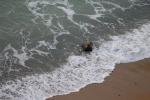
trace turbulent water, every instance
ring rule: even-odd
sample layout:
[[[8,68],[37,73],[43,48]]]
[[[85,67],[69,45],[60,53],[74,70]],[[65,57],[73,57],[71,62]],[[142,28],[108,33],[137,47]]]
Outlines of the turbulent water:
[[[113,70],[116,63],[136,61],[145,58],[150,57],[150,0],[0,0],[0,100],[43,100],[48,97],[65,94],[75,91],[77,91],[88,84],[95,83],[99,83],[103,82],[105,77],[109,75]],[[87,40],[93,41],[94,45],[94,49],[92,53],[88,54],[81,52],[80,44]]]

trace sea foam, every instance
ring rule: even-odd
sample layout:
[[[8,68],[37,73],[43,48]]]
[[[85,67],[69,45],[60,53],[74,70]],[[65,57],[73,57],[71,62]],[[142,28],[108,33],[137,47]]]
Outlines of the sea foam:
[[[74,55],[70,55],[68,58],[66,63],[64,64],[59,68],[52,72],[38,75],[28,76],[25,77],[20,80],[10,81],[9,81],[5,84],[3,84],[0,88],[0,99],[15,100],[43,100],[47,97],[51,97],[56,95],[60,95],[67,94],[74,91],[77,91],[87,85],[93,83],[102,83],[104,80],[114,69],[115,64],[121,63],[125,63],[133,61],[136,61],[141,59],[150,57],[150,37],[150,23],[146,23],[148,24],[143,25],[137,29],[132,30],[131,32],[127,32],[126,34],[117,36],[110,36],[111,40],[109,41],[103,41],[99,47],[100,48],[94,48],[93,52],[90,54]]]

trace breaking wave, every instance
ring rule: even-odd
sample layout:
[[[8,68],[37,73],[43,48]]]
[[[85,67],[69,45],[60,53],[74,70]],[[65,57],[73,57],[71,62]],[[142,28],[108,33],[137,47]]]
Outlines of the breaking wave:
[[[93,52],[90,54],[74,55],[70,55],[67,59],[67,63],[63,64],[62,67],[58,68],[54,71],[48,73],[42,74],[38,74],[30,76],[25,77],[20,80],[10,81],[8,81],[0,87],[0,99],[15,100],[42,100],[46,98],[47,97],[53,97],[51,96],[66,94],[75,91],[77,91],[88,84],[95,83],[102,83],[107,76],[114,70],[115,66],[115,64],[121,63],[125,63],[133,61],[136,61],[145,58],[150,57],[150,37],[150,24],[148,23],[147,23],[138,28],[126,33],[127,34],[116,36],[110,36],[111,40],[107,41],[101,39],[98,41],[100,44],[98,48],[94,48]],[[44,42],[40,42],[41,44]]]

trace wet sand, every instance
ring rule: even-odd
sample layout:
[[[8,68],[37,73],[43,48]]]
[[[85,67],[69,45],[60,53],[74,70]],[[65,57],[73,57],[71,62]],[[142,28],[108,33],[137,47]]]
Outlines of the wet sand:
[[[120,64],[116,65],[116,68],[109,77],[107,77],[103,83],[99,84],[91,84],[82,89],[78,92],[74,92],[66,95],[59,96],[55,96],[51,98],[47,99],[48,100],[150,100],[150,59],[145,59],[143,60],[126,64]]]

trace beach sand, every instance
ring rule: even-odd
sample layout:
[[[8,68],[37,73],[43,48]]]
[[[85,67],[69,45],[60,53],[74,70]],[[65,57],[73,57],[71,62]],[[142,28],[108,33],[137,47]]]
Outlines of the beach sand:
[[[126,64],[118,64],[115,69],[111,74],[111,75],[107,77],[103,83],[99,84],[92,84],[88,85],[84,88],[82,88],[79,92],[75,92],[65,95],[59,96],[55,96],[51,98],[47,99],[48,100],[150,100],[150,59],[145,59],[143,60]]]

